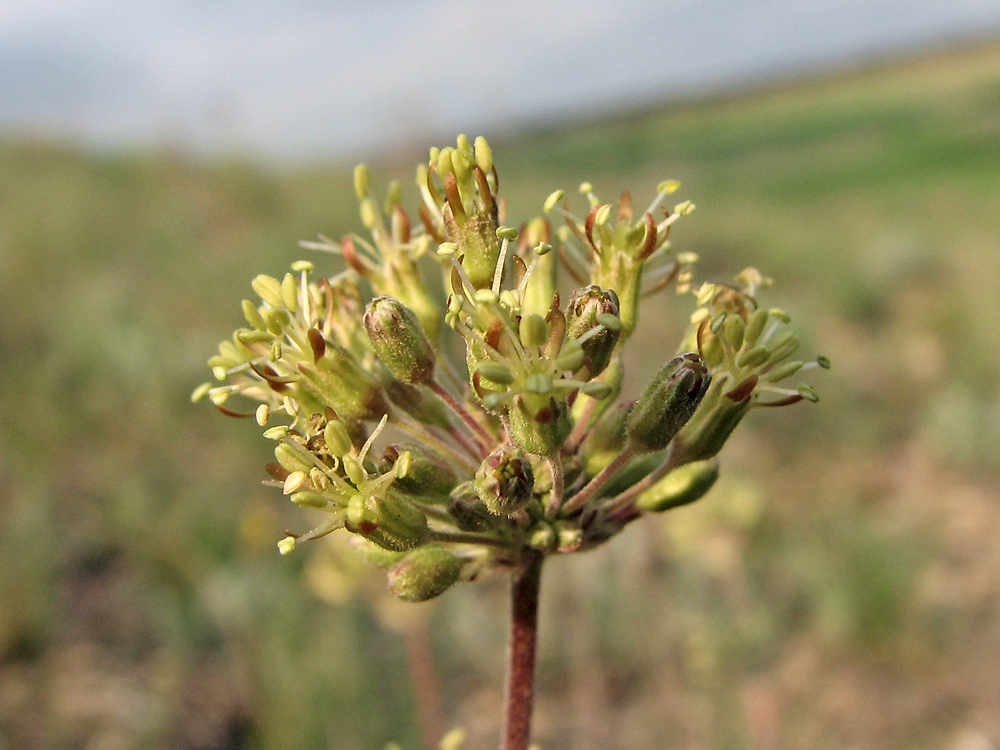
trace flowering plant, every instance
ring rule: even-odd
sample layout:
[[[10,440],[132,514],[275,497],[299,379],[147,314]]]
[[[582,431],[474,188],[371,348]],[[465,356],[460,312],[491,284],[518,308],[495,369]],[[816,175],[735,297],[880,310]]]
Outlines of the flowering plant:
[[[203,384],[194,396],[207,396],[225,415],[253,416],[275,445],[270,482],[294,503],[321,512],[323,521],[307,533],[286,535],[277,545],[284,555],[303,542],[343,529],[355,536],[359,553],[387,570],[390,592],[414,603],[438,596],[455,584],[498,571],[512,574],[512,612],[503,747],[524,750],[529,740],[540,571],[546,556],[583,551],[605,542],[645,513],[660,512],[701,499],[718,477],[718,452],[749,410],[818,400],[809,385],[786,386],[794,375],[828,361],[791,361],[799,343],[784,312],[759,305],[757,292],[768,283],[754,268],[746,269],[731,283],[693,285],[695,254],[673,251],[669,238],[672,225],[695,209],[688,200],[669,208],[664,204],[680,183],[663,182],[648,209],[637,214],[626,192],[615,207],[601,202],[587,183],[580,187],[590,206],[582,216],[573,213],[561,190],[549,195],[543,211],[563,223],[555,232],[546,217],[508,226],[492,152],[485,139],[460,136],[455,147],[431,149],[429,161],[417,169],[420,226],[415,229],[393,182],[383,206],[375,200],[364,165],[353,174],[361,219],[370,234],[302,244],[342,256],[344,271],[316,279],[312,262],[298,261],[281,280],[260,274],[251,283],[261,302],[243,301],[246,321],[208,362],[221,385]],[[637,398],[622,393],[623,350],[635,329],[642,297],[672,286],[681,294],[693,294],[697,305],[684,339]],[[260,403],[253,412],[233,409],[236,396]],[[430,282],[430,274],[441,273],[447,299]],[[559,276],[567,276],[577,288],[568,294]]]

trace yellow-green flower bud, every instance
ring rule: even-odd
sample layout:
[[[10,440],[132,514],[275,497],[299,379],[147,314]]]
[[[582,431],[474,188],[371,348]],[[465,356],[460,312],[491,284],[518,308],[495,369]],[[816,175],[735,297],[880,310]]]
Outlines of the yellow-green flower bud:
[[[406,551],[420,546],[426,542],[429,536],[429,529],[426,518],[422,511],[405,498],[391,494],[383,498],[374,498],[359,509],[358,495],[349,504],[346,525],[349,530],[362,536],[385,549],[396,551]]]
[[[677,435],[676,444],[677,454],[686,461],[706,460],[716,455],[749,409],[754,386],[758,377],[754,375],[732,389],[732,382],[723,382],[713,383],[695,414]]]
[[[390,445],[384,451],[382,457],[384,474],[390,472],[403,453],[408,452],[410,456],[408,467],[404,476],[397,476],[392,485],[394,491],[431,503],[442,503],[450,501],[450,493],[458,483],[458,478],[451,466],[437,454],[419,445],[409,444],[405,445]]]
[[[714,484],[719,474],[719,463],[716,458],[704,461],[697,461],[678,467],[638,497],[635,506],[642,511],[661,512],[694,502],[704,496]]]
[[[555,548],[558,540],[556,532],[553,526],[545,521],[540,521],[531,530],[528,537],[528,545],[543,552],[550,552]]]
[[[567,321],[566,336],[580,340],[584,355],[583,362],[584,371],[578,376],[584,380],[597,376],[607,367],[619,338],[621,331],[620,320],[616,327],[612,321],[618,321],[619,303],[617,294],[612,290],[606,290],[594,285],[589,285],[575,291],[569,299],[566,317]],[[585,337],[594,327],[599,327],[597,332]]]
[[[624,448],[626,440],[625,424],[632,403],[617,403],[604,413],[588,433],[581,447],[585,470],[588,475],[594,476],[607,466]]]
[[[452,493],[452,498],[448,507],[448,512],[460,530],[473,532],[486,531],[493,529],[498,523],[500,519],[494,514],[490,512],[477,494],[474,483],[470,481],[459,485]]]
[[[388,573],[388,583],[390,592],[402,600],[409,602],[422,602],[437,597],[457,582],[463,565],[463,560],[450,550],[441,546],[429,546],[411,552],[390,567]]]
[[[370,302],[364,315],[364,324],[374,349],[379,358],[398,379],[408,384],[427,384],[433,377],[436,356],[415,313],[394,297],[380,296]]]
[[[626,432],[629,444],[635,452],[650,452],[664,449],[694,414],[711,383],[711,375],[702,357],[692,353],[687,353],[673,358],[656,375],[641,398],[637,400],[629,413],[626,424]]]
[[[572,430],[572,421],[566,400],[552,395],[542,395],[534,393],[524,393],[516,396],[511,400],[508,413],[511,436],[517,445],[526,452],[549,457],[560,449]]]
[[[489,205],[481,211],[467,216],[462,220],[456,219],[451,204],[446,204],[443,213],[446,233],[449,240],[457,244],[459,255],[463,255],[462,265],[475,289],[489,288],[492,283],[500,253],[501,242],[496,233],[498,225],[497,203],[491,199]]]
[[[534,477],[531,465],[526,459],[507,448],[500,448],[488,456],[482,463],[476,473],[474,484],[479,497],[490,511],[498,515],[511,515],[524,507],[531,499],[534,486]]]
[[[339,346],[328,344],[322,357],[313,365],[303,362],[297,364],[302,377],[298,382],[302,389],[324,406],[329,406],[348,424],[379,419],[389,408],[379,383],[373,374],[363,368],[347,350]]]

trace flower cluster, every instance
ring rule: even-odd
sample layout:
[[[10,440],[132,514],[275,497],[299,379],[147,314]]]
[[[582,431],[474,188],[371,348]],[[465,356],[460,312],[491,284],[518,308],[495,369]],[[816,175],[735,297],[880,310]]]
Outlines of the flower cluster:
[[[471,143],[462,135],[455,146],[434,150],[416,173],[422,201],[416,226],[402,207],[396,182],[381,205],[373,195],[367,169],[355,169],[355,188],[368,238],[356,235],[302,245],[335,253],[344,259],[341,273],[316,279],[312,262],[298,261],[282,279],[261,275],[251,282],[260,302],[243,301],[247,326],[237,330],[208,363],[221,385],[203,384],[194,397],[207,396],[225,415],[253,416],[275,446],[270,481],[294,503],[320,512],[323,521],[308,533],[287,535],[278,545],[281,552],[341,528],[356,535],[359,549],[370,561],[388,568],[390,590],[403,599],[420,602],[491,569],[519,566],[527,556],[583,550],[605,541],[643,513],[663,511],[702,498],[718,476],[717,452],[749,409],[817,400],[811,387],[782,385],[802,370],[829,363],[789,361],[799,345],[784,312],[759,306],[756,293],[767,281],[748,268],[731,284],[692,284],[696,255],[671,250],[671,225],[695,208],[690,202],[664,206],[679,183],[662,182],[651,205],[636,218],[628,192],[613,206],[601,202],[587,183],[580,187],[590,206],[580,219],[559,190],[544,202],[545,217],[508,227],[491,150],[483,137]],[[622,398],[623,350],[636,326],[642,297],[673,285],[680,294],[694,293],[698,306],[678,353],[666,361],[637,399]],[[253,411],[233,407],[240,397],[259,403]],[[447,297],[428,281],[440,273]],[[556,232],[547,217],[561,220]]]

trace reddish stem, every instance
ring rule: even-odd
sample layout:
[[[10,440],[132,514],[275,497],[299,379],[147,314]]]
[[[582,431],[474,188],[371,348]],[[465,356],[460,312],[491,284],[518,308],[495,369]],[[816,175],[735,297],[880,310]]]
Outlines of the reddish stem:
[[[508,648],[507,675],[505,694],[503,741],[500,750],[528,750],[533,706],[535,656],[537,640],[537,624],[539,593],[543,554],[533,551],[526,565],[512,575],[511,624]]]

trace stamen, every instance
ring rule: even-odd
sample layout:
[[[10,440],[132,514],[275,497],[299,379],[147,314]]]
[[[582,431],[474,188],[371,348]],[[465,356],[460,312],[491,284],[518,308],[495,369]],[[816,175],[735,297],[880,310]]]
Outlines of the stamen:
[[[388,420],[388,414],[384,414],[378,425],[374,429],[364,444],[359,454],[359,463],[363,464],[367,454],[372,444],[376,440],[383,430]]]
[[[338,255],[342,255],[343,251],[340,245],[324,235],[318,235],[320,242],[306,241],[299,241],[298,246],[305,249],[327,252]]]
[[[510,243],[508,238],[504,237],[501,243],[501,247],[493,278],[491,287],[494,292],[499,295],[504,269],[507,252]]]

